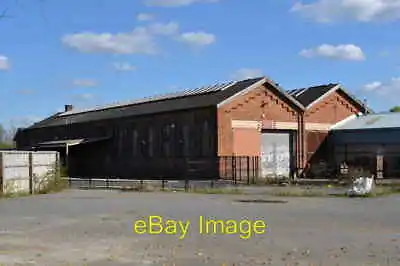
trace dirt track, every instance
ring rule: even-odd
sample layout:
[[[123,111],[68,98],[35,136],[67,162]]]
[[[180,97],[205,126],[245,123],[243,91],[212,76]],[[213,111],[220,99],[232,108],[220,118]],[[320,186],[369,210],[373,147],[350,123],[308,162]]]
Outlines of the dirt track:
[[[38,196],[16,199],[0,200],[0,262],[4,265],[167,265],[224,265],[291,265],[400,265],[400,197],[358,199],[336,198],[289,198],[287,203],[256,203],[236,202],[240,199],[265,199],[284,200],[280,198],[269,198],[265,196],[211,195],[177,193],[123,193],[103,191],[69,191],[59,194]],[[222,219],[262,219],[269,224],[270,231],[266,234],[256,236],[248,240],[241,240],[238,235],[198,235],[197,224],[200,215]],[[167,218],[189,220],[193,223],[186,238],[180,241],[177,236],[163,235],[135,235],[132,230],[134,221],[150,215],[158,215]]]

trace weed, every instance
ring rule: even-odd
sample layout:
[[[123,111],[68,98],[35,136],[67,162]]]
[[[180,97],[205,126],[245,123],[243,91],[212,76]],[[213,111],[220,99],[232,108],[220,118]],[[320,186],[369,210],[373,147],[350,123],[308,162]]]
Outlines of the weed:
[[[329,191],[320,187],[309,188],[293,187],[289,187],[285,188],[281,188],[275,189],[267,193],[273,196],[288,197],[347,197],[345,191],[342,193],[337,193],[335,194],[329,193]],[[394,194],[400,193],[400,186],[394,186],[390,187],[384,186],[376,186],[372,192],[368,194],[361,196],[366,198],[373,197],[377,197],[388,196]]]
[[[243,194],[245,193],[241,190],[236,188],[218,188],[220,189],[212,188],[194,188],[194,189],[187,191],[189,192],[203,194]]]

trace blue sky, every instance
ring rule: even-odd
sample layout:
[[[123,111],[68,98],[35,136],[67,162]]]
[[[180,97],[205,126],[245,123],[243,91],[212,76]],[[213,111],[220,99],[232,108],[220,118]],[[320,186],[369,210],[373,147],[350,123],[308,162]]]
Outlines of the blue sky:
[[[6,14],[0,21],[0,95],[2,99],[0,122],[22,124],[45,117],[63,108],[64,104],[73,104],[78,107],[99,105],[235,79],[266,75],[287,89],[333,82],[339,82],[359,97],[366,98],[373,110],[382,111],[400,103],[396,93],[400,91],[400,35],[395,32],[399,28],[400,12],[400,0],[318,0],[300,2],[285,0],[113,0],[33,0],[27,1],[5,0],[0,2],[0,14]]]

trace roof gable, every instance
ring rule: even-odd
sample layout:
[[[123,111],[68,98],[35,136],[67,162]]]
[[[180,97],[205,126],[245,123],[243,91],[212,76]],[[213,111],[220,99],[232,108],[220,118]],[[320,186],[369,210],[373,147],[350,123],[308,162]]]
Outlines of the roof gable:
[[[337,84],[326,84],[328,85],[311,86],[313,87],[303,88],[288,91],[289,95],[296,98],[306,109],[310,106],[331,90],[337,86],[339,85]]]
[[[305,109],[309,109],[317,103],[332,93],[340,90],[351,102],[359,107],[366,113],[373,113],[373,111],[367,106],[344,88],[341,84],[337,84],[329,83],[330,84],[309,87],[307,88],[296,89],[288,91],[289,95],[297,99],[305,108]]]

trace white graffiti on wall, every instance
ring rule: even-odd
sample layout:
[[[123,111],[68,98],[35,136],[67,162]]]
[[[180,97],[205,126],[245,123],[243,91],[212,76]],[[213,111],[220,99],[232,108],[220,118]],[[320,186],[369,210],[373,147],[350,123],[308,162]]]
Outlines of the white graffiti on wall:
[[[268,147],[262,154],[261,159],[263,176],[288,176],[290,172],[289,165],[290,167],[290,162],[289,147],[284,145],[273,145],[272,147]]]

